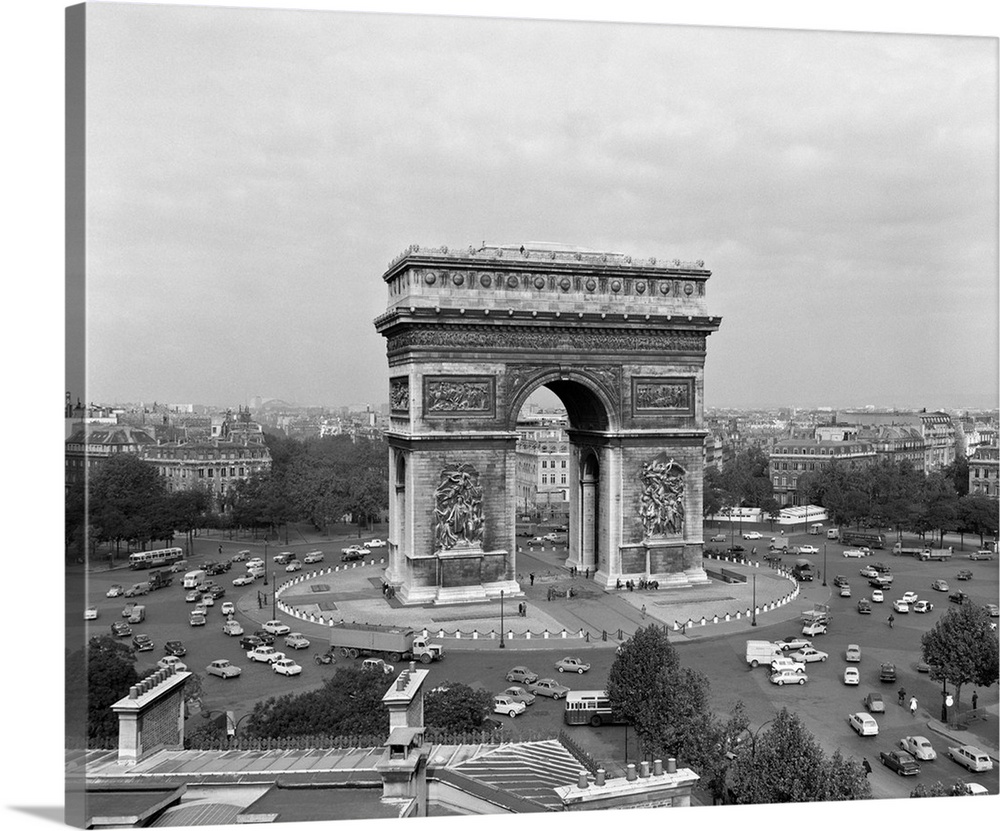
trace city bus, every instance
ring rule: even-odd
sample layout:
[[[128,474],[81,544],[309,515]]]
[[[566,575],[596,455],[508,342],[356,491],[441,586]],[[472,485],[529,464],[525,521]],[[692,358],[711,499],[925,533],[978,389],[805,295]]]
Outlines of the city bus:
[[[183,558],[183,549],[178,547],[169,548],[138,552],[133,553],[129,555],[129,568],[134,569],[141,569],[172,564]]]
[[[841,529],[840,536],[840,542],[845,545],[866,546],[873,549],[877,548],[880,549],[884,548],[884,538],[882,534],[870,531],[853,531],[845,529]]]
[[[605,724],[621,724],[626,722],[614,716],[609,699],[604,691],[571,691],[566,695],[564,715],[565,724],[574,725],[588,724],[595,727]]]

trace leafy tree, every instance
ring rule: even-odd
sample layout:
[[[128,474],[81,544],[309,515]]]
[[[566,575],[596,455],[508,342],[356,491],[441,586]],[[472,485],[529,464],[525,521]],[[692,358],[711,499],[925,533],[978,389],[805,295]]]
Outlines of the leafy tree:
[[[447,732],[465,732],[479,729],[492,708],[492,694],[487,690],[476,690],[465,684],[446,681],[441,687],[428,693],[425,697],[424,706],[424,719],[426,727]]]
[[[114,748],[118,741],[118,716],[110,709],[111,705],[128,694],[129,688],[139,680],[135,665],[135,653],[132,647],[108,635],[91,638],[82,654],[78,652],[68,657],[66,678],[68,718],[71,723],[86,724],[88,746],[92,748]]]
[[[772,484],[770,476],[768,455],[759,447],[754,446],[737,454],[733,460],[725,466],[722,475],[723,490],[729,494],[731,504],[735,507],[761,507],[764,501],[772,496]]]
[[[164,482],[153,465],[131,454],[121,453],[108,458],[97,470],[90,481],[89,520],[99,538],[119,544],[123,541],[147,542],[151,540],[168,538],[172,534],[171,518],[165,509],[166,493]]]
[[[931,666],[930,675],[933,680],[952,683],[956,690],[955,698],[957,706],[962,686],[971,683],[978,687],[987,687],[997,682],[1000,669],[998,662],[998,642],[990,627],[990,619],[985,607],[967,601],[956,608],[951,608],[921,639],[923,660]]]
[[[870,798],[871,794],[870,787],[864,770],[861,764],[854,759],[845,759],[838,748],[831,758],[824,761],[824,791],[820,799],[824,801],[837,801]]]
[[[767,517],[769,524],[770,530],[773,531],[773,523],[780,517],[781,507],[777,500],[772,496],[764,500],[760,507]]]
[[[952,482],[954,488],[959,497],[966,496],[969,492],[969,468],[968,459],[963,455],[958,455],[953,462],[945,467],[942,472],[945,477]]]
[[[943,540],[944,531],[954,529],[958,523],[958,496],[952,483],[941,472],[933,472],[926,477],[920,501],[920,507],[917,519],[919,531],[939,531]]]
[[[998,513],[996,500],[979,494],[967,494],[959,498],[958,509],[960,526],[970,533],[978,534],[980,541],[980,545],[984,545],[984,535],[989,534],[995,537],[998,532]]]
[[[715,466],[705,468],[704,476],[703,499],[703,516],[706,517],[718,514],[722,509],[724,502],[723,493],[724,489],[721,471]]]

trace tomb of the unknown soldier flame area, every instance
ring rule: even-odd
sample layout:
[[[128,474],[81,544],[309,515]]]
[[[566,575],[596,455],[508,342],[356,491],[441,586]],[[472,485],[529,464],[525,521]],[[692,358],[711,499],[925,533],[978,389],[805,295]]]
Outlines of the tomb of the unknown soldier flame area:
[[[553,391],[566,407],[570,445],[569,556],[567,563],[608,589],[619,580],[655,579],[665,587],[709,582],[703,567],[703,379],[707,337],[722,321],[707,314],[706,285],[711,274],[702,263],[633,258],[622,254],[526,244],[455,249],[411,246],[385,270],[388,308],[374,323],[386,340],[390,382],[390,518],[388,567],[385,576],[404,605],[470,602],[518,594],[515,530],[516,423],[523,404],[541,386]]]

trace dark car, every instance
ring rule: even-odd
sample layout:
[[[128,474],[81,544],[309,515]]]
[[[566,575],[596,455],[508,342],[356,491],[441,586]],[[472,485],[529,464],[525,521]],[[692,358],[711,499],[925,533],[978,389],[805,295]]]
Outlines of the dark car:
[[[728,550],[731,553],[739,554],[744,552],[747,550],[741,545],[737,544],[726,550]]]
[[[892,585],[891,581],[885,579],[881,576],[869,579],[869,585],[872,587],[884,590],[890,589]]]
[[[136,634],[133,638],[132,643],[135,649],[139,652],[152,651],[154,648],[154,644],[151,638],[148,634]]]
[[[858,602],[857,606],[859,614],[871,614],[872,610],[871,602],[866,598],[861,598]]]
[[[178,640],[168,640],[164,645],[165,654],[180,657],[184,656],[187,652],[186,648],[182,642]]]
[[[225,595],[225,589],[220,586],[212,584],[205,588],[205,593],[209,594],[215,599],[219,599]]]
[[[838,587],[843,587],[849,585],[849,581],[847,577],[843,575],[838,575],[833,579],[833,584]]]
[[[903,776],[908,775],[917,775],[920,771],[920,767],[912,755],[906,751],[902,750],[895,750],[887,752],[880,752],[880,759],[883,765],[894,771],[899,775]]]
[[[875,569],[877,571],[882,574],[887,574],[892,570],[889,566],[881,562],[875,562],[871,564],[871,568]]]
[[[881,682],[896,682],[896,669],[894,664],[886,662],[881,664],[879,677]]]
[[[245,651],[251,651],[259,646],[265,645],[264,641],[259,637],[255,635],[246,635],[239,640],[240,647]]]
[[[958,580],[963,581],[971,580],[973,577],[973,571],[965,569],[958,572],[957,577]]]
[[[275,636],[263,629],[258,629],[253,632],[253,635],[260,639],[264,645],[273,645],[275,640]]]
[[[962,605],[961,604],[965,603],[968,599],[968,595],[960,590],[949,594],[949,601]]]
[[[111,625],[111,632],[114,637],[130,637],[132,634],[132,629],[126,622],[122,621],[120,622],[116,622]]]

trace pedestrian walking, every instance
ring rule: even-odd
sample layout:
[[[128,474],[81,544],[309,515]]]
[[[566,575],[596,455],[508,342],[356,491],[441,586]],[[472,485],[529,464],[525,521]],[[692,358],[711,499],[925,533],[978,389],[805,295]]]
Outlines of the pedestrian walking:
[[[887,619],[888,624],[890,628],[893,628],[894,622],[895,619],[893,614],[890,613],[890,614]]]
[[[530,586],[532,586],[533,587],[535,579],[535,575],[533,572],[529,574]]]
[[[862,766],[865,772],[866,777],[871,773],[872,769],[870,764],[866,757],[863,760]]]
[[[258,595],[257,599],[258,605],[258,609],[262,609],[262,602],[259,592]]]
[[[910,698],[909,707],[911,717],[915,717],[918,706],[918,702],[916,696]]]
[[[585,579],[588,579],[589,581],[590,571],[589,567],[588,566],[585,570]]]
[[[220,544],[218,548],[218,552],[221,556],[223,552],[223,548],[221,544]]]
[[[647,607],[644,605],[642,605],[641,610],[641,614],[643,619],[645,619],[647,612]]]
[[[972,703],[972,708],[974,712],[977,708],[978,700],[978,696],[977,691],[974,690],[971,701]]]
[[[905,688],[901,687],[898,691],[898,706],[902,706],[906,696]]]
[[[616,590],[620,590],[622,585],[620,578],[616,578]]]

